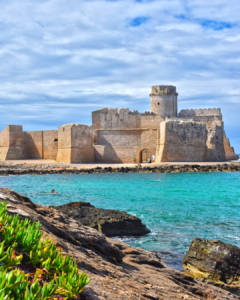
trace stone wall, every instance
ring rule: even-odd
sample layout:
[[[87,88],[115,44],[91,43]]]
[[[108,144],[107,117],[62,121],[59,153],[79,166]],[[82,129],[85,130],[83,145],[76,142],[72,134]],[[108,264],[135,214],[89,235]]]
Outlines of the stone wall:
[[[202,110],[197,110],[195,111],[200,111],[195,115],[191,116],[191,119],[196,122],[200,122],[206,124],[207,132],[207,152],[206,161],[213,162],[221,161],[225,161],[226,159],[224,147],[224,125],[222,121],[222,115],[220,111],[220,109],[204,109]],[[181,117],[183,118],[181,119],[188,119],[189,121],[190,116],[185,115]],[[192,111],[194,110],[190,110],[188,111]],[[203,114],[205,115],[200,115]]]
[[[216,115],[220,115],[221,113],[221,109],[219,108],[214,108],[210,109],[203,108],[205,109],[191,109],[181,110],[179,114],[178,113],[179,118],[191,117],[195,116],[199,116]]]
[[[91,163],[95,161],[94,154],[93,140],[93,136],[92,127],[87,125],[73,124],[68,124],[59,127],[58,132],[58,150],[57,161],[71,163]]]
[[[224,148],[225,152],[226,160],[235,160],[239,159],[238,155],[236,155],[233,147],[231,147],[229,139],[226,136],[225,130],[224,132]]]
[[[95,157],[96,162],[123,163],[132,163],[134,158],[136,158],[137,162],[141,162],[141,151],[144,149],[149,149],[153,155],[156,155],[156,150],[159,133],[159,125],[164,119],[154,113],[146,112],[142,114],[138,113],[138,111],[129,111],[129,109],[105,109],[92,112],[93,122],[94,141]]]
[[[57,158],[58,146],[58,131],[56,130],[49,130],[45,131],[37,131],[25,132],[26,150],[26,154],[28,158],[37,159],[55,159]]]
[[[136,158],[137,162],[141,162],[141,158],[140,154],[143,149],[148,149],[151,151],[152,155],[156,155],[156,150],[158,130],[156,129],[138,129],[128,130],[96,130],[94,134],[94,138],[95,160],[98,162],[121,163],[132,163],[134,158]]]
[[[33,159],[42,159],[43,157],[43,131],[33,131],[31,132],[25,132],[25,138],[27,146],[26,149],[26,153],[28,158]]]
[[[116,108],[105,108],[100,110],[94,111],[92,113],[92,126],[93,130],[106,129],[106,130],[113,129],[140,129],[155,128],[159,128],[159,123],[164,120],[161,116],[151,113],[147,111],[141,114],[136,110],[131,111],[127,108],[120,108],[119,110]]]
[[[57,158],[58,146],[58,130],[46,130],[48,131],[43,131],[43,159],[55,159]]]
[[[33,159],[56,159],[57,155],[58,145],[57,141],[58,137],[58,131],[56,130],[43,131],[23,132],[22,125],[8,125],[0,134],[0,159],[3,160]]]
[[[157,157],[157,162],[197,162],[206,161],[206,148],[207,134],[206,125],[198,122],[190,121],[182,121],[168,120],[161,123],[160,126],[160,141],[159,154]]]
[[[8,125],[6,129],[3,130],[1,134],[1,138],[0,143],[1,141],[0,150],[0,159],[5,160],[11,160],[22,159],[26,158],[25,147],[25,140],[23,131],[21,125]]]
[[[5,160],[7,156],[7,154],[9,147],[9,127],[6,128],[2,130],[4,131],[0,132],[0,160]]]
[[[226,159],[224,147],[224,137],[223,122],[221,121],[217,121],[217,120],[210,125],[212,126],[207,126],[207,133],[208,131],[207,140],[207,161],[209,162],[226,161]]]

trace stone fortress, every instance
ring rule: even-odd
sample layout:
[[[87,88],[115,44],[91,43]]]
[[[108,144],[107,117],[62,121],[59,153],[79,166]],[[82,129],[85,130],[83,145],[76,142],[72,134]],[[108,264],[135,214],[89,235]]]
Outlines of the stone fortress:
[[[54,159],[59,162],[76,163],[119,163],[146,162],[150,158],[152,162],[214,162],[238,159],[225,133],[220,109],[199,109],[181,110],[178,114],[177,103],[178,95],[174,86],[159,85],[153,87],[150,95],[151,101],[151,110],[140,114],[137,110],[131,111],[127,108],[105,108],[92,112],[92,126],[77,124],[69,124],[61,126],[56,130],[24,132],[21,125],[8,125],[0,134],[0,160],[35,159]]]

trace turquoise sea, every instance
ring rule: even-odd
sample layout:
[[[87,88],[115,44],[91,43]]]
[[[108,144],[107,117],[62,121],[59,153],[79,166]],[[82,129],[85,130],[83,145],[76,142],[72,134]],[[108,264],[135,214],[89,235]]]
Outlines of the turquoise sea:
[[[100,174],[72,174],[44,175],[27,175],[0,177],[0,186],[10,188],[29,197],[32,201],[44,205],[57,205],[74,201],[86,201],[97,207],[122,210],[141,218],[151,231],[147,236],[136,238],[132,237],[120,238],[125,242],[137,247],[157,251],[160,257],[172,267],[181,270],[182,260],[192,240],[196,237],[200,237],[208,239],[216,239],[236,245],[240,247],[240,172],[218,172],[214,173],[122,173]],[[53,189],[60,193],[58,195],[48,194]]]

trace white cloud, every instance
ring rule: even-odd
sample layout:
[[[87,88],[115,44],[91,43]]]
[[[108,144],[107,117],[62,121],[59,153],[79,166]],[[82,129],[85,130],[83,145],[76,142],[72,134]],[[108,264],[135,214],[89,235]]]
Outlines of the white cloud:
[[[105,1],[81,0],[47,0],[43,1],[29,0],[0,0],[1,9],[0,14],[0,59],[1,63],[0,86],[1,111],[5,111],[1,120],[0,131],[9,123],[22,124],[26,130],[53,128],[69,122],[91,123],[91,111],[103,107],[128,107],[142,111],[149,110],[149,93],[152,85],[161,84],[175,84],[179,93],[179,108],[222,107],[227,135],[236,142],[235,147],[240,154],[240,140],[235,137],[240,128],[240,121],[237,116],[240,106],[240,89],[239,85],[240,49],[239,22],[240,2],[236,0],[214,0],[210,1],[200,0],[135,1],[131,0]]]

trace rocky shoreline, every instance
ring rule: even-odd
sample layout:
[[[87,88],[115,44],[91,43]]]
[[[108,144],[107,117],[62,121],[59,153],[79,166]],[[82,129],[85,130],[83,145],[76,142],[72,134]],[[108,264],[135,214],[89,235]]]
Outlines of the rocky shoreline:
[[[142,223],[141,219],[135,216],[130,215],[126,212],[117,210],[96,208],[88,202],[78,201],[80,202],[70,202],[70,203],[58,206],[54,205],[48,206],[65,214],[69,217],[79,222],[85,226],[95,229],[104,234],[108,237],[121,236],[141,236],[150,233],[150,230]]]
[[[62,248],[62,254],[73,256],[76,261],[78,266],[82,271],[86,271],[91,280],[91,282],[78,299],[83,300],[103,300],[107,299],[116,300],[160,300],[185,299],[189,300],[198,299],[207,299],[240,300],[240,297],[222,289],[199,281],[187,275],[169,268],[156,254],[139,248],[135,248],[124,243],[107,237],[96,230],[85,226],[61,212],[51,208],[36,204],[28,198],[9,189],[0,188],[0,201],[7,200],[7,212],[12,215],[17,214],[23,219],[27,218],[32,221],[39,221],[42,225],[41,229],[43,233],[42,239],[50,238],[57,246]]]
[[[0,176],[17,175],[33,175],[56,174],[85,174],[108,173],[183,173],[188,172],[192,173],[201,172],[233,172],[240,171],[240,163],[236,162],[235,163],[215,164],[205,164],[207,165],[199,164],[187,164],[175,165],[171,164],[161,165],[157,166],[144,164],[131,167],[101,167],[97,166],[93,168],[84,168],[68,167],[54,166],[44,165],[40,167],[39,165],[34,166],[28,165],[15,165],[15,166],[0,164]]]

